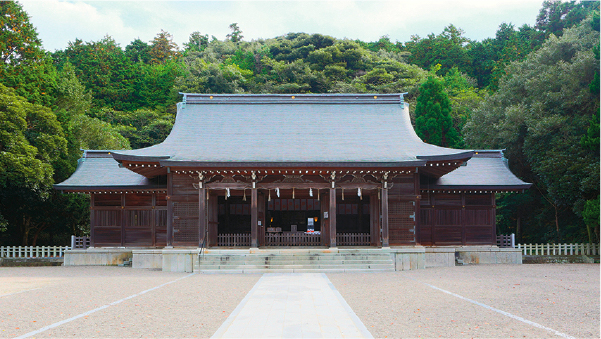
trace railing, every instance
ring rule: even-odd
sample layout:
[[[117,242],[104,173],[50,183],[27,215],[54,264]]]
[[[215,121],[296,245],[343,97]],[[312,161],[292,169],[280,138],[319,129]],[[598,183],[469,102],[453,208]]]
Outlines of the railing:
[[[0,258],[38,258],[59,257],[63,257],[65,251],[71,248],[68,246],[2,246],[0,249]]]
[[[268,246],[321,246],[321,234],[291,233],[269,233],[265,235],[265,244]]]
[[[90,238],[88,237],[79,237],[72,235],[71,238],[71,248],[74,249],[86,249],[90,247]]]
[[[513,234],[505,235],[497,235],[496,239],[497,241],[497,246],[499,247],[503,247],[507,248],[507,247],[511,248],[515,248],[515,234],[511,233]]]
[[[543,256],[556,255],[599,255],[599,244],[589,243],[582,243],[580,244],[518,244],[517,248],[522,250],[523,255],[539,255]]]
[[[249,247],[251,242],[251,238],[250,234],[220,234],[217,236],[218,246],[238,247],[237,246]]]
[[[337,245],[342,246],[368,246],[371,244],[370,239],[370,233],[336,233],[336,241]]]

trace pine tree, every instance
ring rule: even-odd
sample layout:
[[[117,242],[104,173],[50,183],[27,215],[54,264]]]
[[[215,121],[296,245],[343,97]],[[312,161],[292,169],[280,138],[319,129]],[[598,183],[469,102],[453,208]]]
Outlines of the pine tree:
[[[436,145],[446,147],[461,147],[461,139],[458,132],[453,126],[453,121],[451,115],[451,103],[447,94],[444,90],[443,82],[433,75],[430,75],[426,82],[421,85],[415,111],[415,117],[416,131],[419,137],[425,142]]]

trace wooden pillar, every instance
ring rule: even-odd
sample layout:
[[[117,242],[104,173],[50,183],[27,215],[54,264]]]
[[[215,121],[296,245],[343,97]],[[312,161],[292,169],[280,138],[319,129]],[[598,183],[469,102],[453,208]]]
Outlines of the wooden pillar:
[[[200,186],[198,190],[199,206],[198,205],[199,211],[198,215],[199,217],[199,247],[204,248],[208,247],[206,241],[207,241],[206,237],[207,231],[207,205],[206,188],[204,187],[202,182],[198,182]]]
[[[168,167],[167,182],[167,197],[166,195],[167,203],[167,226],[166,243],[166,247],[173,247],[173,203],[171,200],[173,193],[173,183],[172,172],[171,174]]]
[[[380,215],[378,202],[379,203],[377,194],[371,194],[370,197],[370,222],[371,246],[381,246],[380,239],[380,220],[379,215]]]
[[[126,224],[130,221],[127,219],[129,219],[127,214],[125,210],[125,192],[122,192],[121,195],[121,214],[120,212],[121,218],[121,246],[125,246],[125,234]]]
[[[96,224],[95,217],[95,207],[94,209],[95,203],[95,194],[91,192],[90,197],[90,246],[91,248],[95,247],[95,228]]]
[[[257,201],[258,203],[257,211],[258,213],[258,245],[260,246],[264,246],[265,240],[265,224],[266,226],[265,196],[264,194],[260,194]]]
[[[215,194],[210,194],[207,206],[208,206],[208,226],[207,224],[208,229],[208,233],[207,246],[209,247],[213,246],[217,246],[218,224],[218,196]]]
[[[329,189],[329,213],[328,211],[329,217],[329,247],[337,247],[336,238],[336,210],[337,206],[336,201],[336,189],[333,187]],[[334,183],[331,184],[334,186]]]
[[[257,190],[254,186],[251,190],[251,245],[249,246],[256,248],[258,247],[258,208],[257,210],[258,203]],[[255,183],[252,185],[255,186]]]
[[[381,222],[382,228],[382,247],[390,247],[389,240],[388,217],[388,192],[387,183],[383,181],[383,187],[381,191],[381,214],[382,218]]]
[[[320,195],[320,219],[321,223],[320,227],[321,235],[321,245],[325,246],[329,245],[329,219],[324,218],[325,212],[329,213],[329,199],[326,198],[326,194]],[[317,193],[320,194],[320,192]]]

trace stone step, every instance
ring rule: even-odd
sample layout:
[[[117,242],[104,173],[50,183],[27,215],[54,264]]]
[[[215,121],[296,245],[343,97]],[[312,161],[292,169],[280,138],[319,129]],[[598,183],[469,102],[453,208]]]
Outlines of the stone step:
[[[390,269],[358,269],[336,268],[319,269],[315,268],[303,269],[216,269],[198,270],[197,272],[208,274],[239,274],[246,273],[244,274],[254,273],[258,274],[267,273],[372,273],[389,272],[394,271],[394,267]]]
[[[364,260],[390,258],[390,254],[366,254],[362,255],[356,254],[343,254],[321,255],[310,254],[308,255],[261,255],[252,254],[238,255],[201,255],[198,257],[204,260],[208,259],[231,260],[231,261],[238,260],[256,259],[263,260],[283,260],[283,261],[299,259],[318,260],[340,259],[345,260]]]
[[[385,269],[390,268],[394,269],[394,264],[390,263],[381,263],[373,264],[367,263],[363,264],[355,263],[351,263],[347,264],[323,264],[307,265],[297,264],[275,265],[256,265],[252,264],[244,265],[201,265],[197,267],[200,269],[243,269],[247,268],[266,269],[305,269],[316,268],[320,269],[324,268],[332,268],[367,269]]]
[[[354,262],[350,262],[337,263],[327,262],[313,263],[293,262],[271,263],[203,263],[199,263],[198,267],[226,267],[249,266],[271,267],[284,266],[307,266],[311,267],[324,266],[336,266],[359,265],[395,265],[389,261],[362,261]]]
[[[256,253],[242,250],[221,250],[217,251],[209,250],[199,255],[194,264],[194,271],[208,273],[268,273],[319,272],[389,272],[395,270],[395,264],[390,254],[362,249],[357,249],[345,251],[337,250],[333,251],[318,249],[309,250],[297,249],[283,252],[276,250],[260,250]]]

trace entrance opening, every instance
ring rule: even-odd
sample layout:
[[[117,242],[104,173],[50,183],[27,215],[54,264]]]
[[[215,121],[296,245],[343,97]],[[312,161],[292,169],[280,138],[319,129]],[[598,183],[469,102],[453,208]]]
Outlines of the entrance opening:
[[[267,219],[266,221],[267,227],[266,231],[269,233],[276,232],[308,233],[321,231],[320,224],[320,202],[316,199],[273,199],[267,203]]]
[[[232,196],[227,199],[221,195],[218,199],[219,216],[218,214],[218,234],[250,234],[251,230],[251,222],[250,199],[248,196],[245,202],[242,197]]]
[[[362,198],[354,196],[349,197],[347,196],[344,201],[339,197],[337,200],[336,219],[337,217],[337,233],[370,233],[370,197],[366,196]]]

